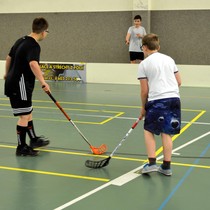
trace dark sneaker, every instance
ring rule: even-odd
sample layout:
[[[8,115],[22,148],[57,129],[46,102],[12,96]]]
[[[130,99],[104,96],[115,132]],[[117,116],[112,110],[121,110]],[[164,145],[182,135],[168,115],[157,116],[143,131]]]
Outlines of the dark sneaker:
[[[30,147],[32,147],[34,149],[35,148],[47,146],[50,142],[48,139],[43,136],[39,136],[39,137],[34,138],[36,139],[30,140]]]
[[[166,176],[171,176],[172,174],[172,170],[170,169],[164,169],[163,170],[162,165],[158,168],[158,172]]]
[[[17,146],[16,152],[16,156],[37,156],[39,152],[40,151],[36,151],[34,150],[30,147],[28,145],[22,146],[18,145],[20,146]]]

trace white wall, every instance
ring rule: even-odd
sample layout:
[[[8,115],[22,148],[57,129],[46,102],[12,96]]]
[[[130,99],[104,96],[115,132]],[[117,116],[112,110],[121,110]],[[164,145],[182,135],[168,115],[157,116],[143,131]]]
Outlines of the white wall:
[[[208,0],[172,0],[148,0],[150,1],[149,8],[151,10],[197,10],[201,9],[205,10],[210,9],[210,1]]]
[[[139,84],[139,81],[137,79],[137,73],[138,65],[132,64],[104,64],[88,63],[87,66],[87,82],[94,83],[104,83],[125,84]],[[210,66],[206,65],[207,66],[197,65],[177,65],[181,75],[182,79],[182,86],[191,87],[210,87]]]
[[[87,75],[86,74],[87,83],[99,83],[122,84],[139,84],[139,81],[137,79],[137,71],[138,65],[136,64],[119,64],[97,63],[87,63],[87,67],[86,71]],[[210,87],[210,66],[187,65],[177,65],[180,71],[182,78],[182,86],[205,87]],[[5,61],[0,61],[0,79],[2,79],[4,74],[5,65]]]
[[[38,0],[34,1],[26,0],[0,0],[0,13],[26,13],[47,12],[78,12],[109,11],[129,11],[133,9],[133,0]]]
[[[22,13],[57,12],[88,12],[99,11],[97,12],[104,11],[121,11],[144,10],[184,10],[189,9],[187,10],[196,9],[210,9],[210,0],[150,0],[58,0],[38,0],[34,1],[26,0],[0,0],[0,13]]]

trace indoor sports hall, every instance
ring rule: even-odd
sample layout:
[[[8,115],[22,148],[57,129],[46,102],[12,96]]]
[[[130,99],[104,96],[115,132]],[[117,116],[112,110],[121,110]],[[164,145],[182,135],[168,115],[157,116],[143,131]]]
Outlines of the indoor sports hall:
[[[131,127],[138,117],[140,108],[138,99],[139,87],[135,85],[80,84],[75,84],[51,82],[53,96],[57,99],[63,108],[94,147],[106,144],[108,148],[107,152],[99,157],[92,154],[88,145],[45,93],[44,94],[37,84],[34,97],[34,119],[37,130],[51,140],[51,144],[47,147],[42,149],[38,157],[15,157],[16,137],[14,132],[16,119],[12,116],[8,101],[1,92],[1,99],[0,118],[1,122],[0,165],[2,181],[1,186],[1,203],[2,209],[63,209],[108,209],[185,209],[198,209],[202,202],[202,209],[208,209],[208,190],[210,186],[208,181],[210,165],[209,160],[210,156],[209,129],[209,114],[210,108],[208,104],[210,97],[209,88],[191,88],[181,87],[182,107],[182,130],[180,135],[174,137],[174,147],[172,167],[173,171],[172,177],[166,177],[157,173],[153,173],[149,176],[142,176],[139,172],[147,159],[145,151],[142,122],[139,123],[109,162],[109,165],[101,169],[90,169],[85,166],[86,160],[95,160],[107,158]],[[158,158],[161,162],[162,149],[158,140]]]
[[[7,210],[61,210],[65,209],[74,210],[93,210],[97,209],[106,210],[137,210],[141,209],[152,210],[186,210],[209,209],[208,193],[210,186],[209,178],[210,172],[210,70],[209,29],[210,3],[204,0],[199,2],[192,0],[190,6],[187,0],[178,1],[148,0],[122,0],[108,1],[92,0],[88,3],[83,0],[74,0],[70,2],[63,0],[59,3],[54,1],[36,1],[39,5],[24,0],[4,2],[0,0],[0,26],[4,29],[0,36],[1,43],[0,60],[0,169],[1,184],[0,209]],[[128,49],[124,42],[128,27],[132,24],[135,14],[141,14],[147,33],[152,32],[159,34],[161,42],[161,52],[170,55],[176,62],[182,78],[182,84],[180,88],[181,104],[181,133],[173,136],[172,168],[173,175],[168,177],[156,172],[145,175],[140,173],[147,160],[143,131],[143,121],[137,121],[140,114],[141,105],[140,96],[140,86],[137,77],[138,64],[129,64]],[[34,157],[15,156],[17,141],[16,131],[17,117],[13,116],[9,100],[4,94],[4,81],[5,59],[12,45],[17,38],[30,32],[31,22],[33,18],[40,15],[46,17],[50,24],[48,37],[40,44],[42,49],[40,66],[51,89],[51,96],[45,93],[36,80],[33,96],[33,118],[37,135],[43,135],[50,139],[50,144],[46,147],[41,148],[38,156]],[[157,148],[156,152],[158,165],[162,164],[163,152],[160,136],[156,137]],[[105,167],[95,169],[86,167],[87,160],[94,162],[106,160],[110,158]],[[95,150],[104,154],[94,154]]]

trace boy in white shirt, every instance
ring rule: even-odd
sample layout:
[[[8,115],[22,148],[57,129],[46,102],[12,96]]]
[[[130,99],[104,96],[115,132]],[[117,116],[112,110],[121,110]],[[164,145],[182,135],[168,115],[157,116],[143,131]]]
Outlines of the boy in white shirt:
[[[141,111],[141,118],[145,117],[144,126],[144,131],[145,141],[149,163],[145,165],[142,170],[142,174],[157,171],[168,176],[172,176],[171,163],[172,148],[173,144],[171,135],[177,134],[180,132],[181,120],[181,107],[179,91],[179,87],[181,84],[181,78],[174,60],[169,56],[159,53],[160,46],[159,37],[155,34],[149,34],[144,36],[142,42],[142,49],[146,58],[146,59],[139,64],[138,71],[138,79],[140,80],[142,108]],[[156,164],[156,144],[154,135],[161,135],[163,150],[163,164],[158,168]]]

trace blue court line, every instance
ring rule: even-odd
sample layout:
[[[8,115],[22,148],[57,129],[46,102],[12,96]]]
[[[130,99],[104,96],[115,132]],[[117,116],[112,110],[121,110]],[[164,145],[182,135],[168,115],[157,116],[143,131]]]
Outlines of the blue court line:
[[[190,167],[186,173],[175,187],[169,195],[164,201],[158,209],[158,210],[162,210],[173,196],[178,189],[183,183],[187,178],[193,170],[195,167],[193,166],[191,167]],[[210,143],[202,152],[199,157],[200,158],[197,158],[194,162],[194,164],[198,164],[200,160],[201,157],[203,157],[210,147]]]

